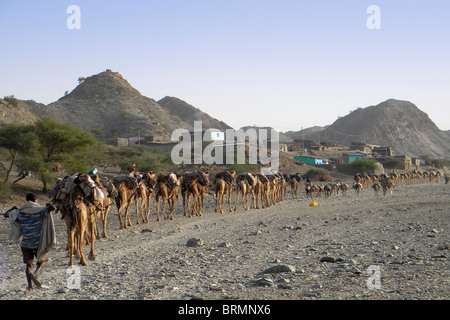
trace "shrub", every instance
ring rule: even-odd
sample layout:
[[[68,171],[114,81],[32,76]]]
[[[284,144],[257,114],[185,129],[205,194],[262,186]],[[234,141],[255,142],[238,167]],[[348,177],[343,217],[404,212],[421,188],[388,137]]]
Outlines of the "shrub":
[[[9,104],[15,107],[19,106],[18,105],[18,100],[13,96],[15,95],[9,95],[11,96],[6,96],[2,99],[5,101]]]
[[[404,168],[404,162],[400,160],[396,159],[389,159],[391,160],[387,160],[383,162],[382,163],[384,168],[389,169],[400,169]]]
[[[363,159],[358,159],[351,163],[350,166],[352,169],[353,173],[357,173],[361,172],[368,173],[374,173],[377,168],[377,162],[375,159],[361,158]]]
[[[332,179],[330,175],[326,170],[317,168],[315,168],[307,171],[303,176],[304,179],[311,178],[312,180],[325,181],[331,181]]]

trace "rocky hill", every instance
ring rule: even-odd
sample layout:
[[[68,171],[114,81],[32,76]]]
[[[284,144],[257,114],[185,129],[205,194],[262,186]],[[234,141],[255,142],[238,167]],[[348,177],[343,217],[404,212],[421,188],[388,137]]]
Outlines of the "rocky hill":
[[[184,123],[192,127],[195,121],[202,121],[202,125],[203,129],[218,129],[224,131],[227,129],[232,129],[230,126],[223,122],[218,120],[203,112],[199,109],[178,98],[166,96],[162,99],[156,102],[165,109],[179,121]]]
[[[331,125],[321,130],[315,131],[308,134],[304,134],[304,139],[310,139],[317,142],[326,140],[338,142],[344,146],[350,146],[351,142],[363,142],[385,146],[390,146],[394,148],[397,155],[404,154],[418,157],[422,155],[428,155],[435,158],[450,158],[450,138],[447,133],[439,129],[431,119],[427,115],[411,102],[391,99],[374,106],[364,108],[359,108],[346,116],[338,119]],[[286,133],[292,137],[297,133],[292,133]]]
[[[7,102],[2,100],[0,104],[0,115],[3,115],[1,121],[6,123],[13,122],[31,123],[42,117],[48,117],[80,127],[86,131],[93,133],[96,138],[107,143],[115,144],[118,138],[127,138],[139,136],[156,136],[159,140],[169,141],[173,131],[178,128],[193,129],[193,120],[203,120],[203,127],[209,126],[221,129],[231,128],[226,124],[213,118],[196,108],[179,99],[167,97],[161,100],[161,105],[153,99],[144,96],[134,88],[118,72],[106,71],[86,78],[71,92],[52,103],[46,106],[32,101],[19,101],[19,106],[15,107],[9,106]]]
[[[158,135],[168,139],[172,131],[183,125],[178,122],[163,108],[154,100],[144,96],[134,88],[119,73],[108,70],[101,73],[87,78],[76,87],[72,92],[47,106],[48,111],[51,116],[57,119],[80,127],[87,131],[101,132],[101,135],[112,141],[119,137],[127,138],[137,136]]]
[[[45,109],[45,105],[36,102],[31,100],[26,101],[22,100],[17,100],[18,104],[19,105],[15,106],[0,98],[0,123],[16,123],[31,124],[40,118],[38,115],[40,111]],[[35,112],[31,111],[34,110]]]
[[[283,143],[292,142],[293,140],[292,138],[281,132],[279,132],[271,127],[267,127],[249,126],[239,128],[241,129],[245,132],[244,133],[249,129],[253,129],[255,130],[258,137],[259,139],[259,130],[265,130],[267,135],[267,138],[272,139],[270,131],[272,129],[278,132],[279,143]],[[241,135],[237,134],[238,137],[241,137],[239,136]]]
[[[53,103],[46,105],[30,100],[18,100],[17,107],[0,98],[0,123],[18,122],[23,123],[32,123],[40,118],[48,116],[60,121],[72,124],[94,134],[96,138],[106,143],[115,144],[118,138],[129,138],[137,136],[156,136],[160,139],[169,141],[173,130],[180,128],[192,130],[194,121],[201,120],[204,128],[229,129],[229,125],[208,115],[197,108],[180,99],[168,96],[158,101],[144,96],[129,84],[119,73],[108,70],[82,80],[74,90]],[[280,143],[300,138],[313,140],[317,142],[326,140],[338,142],[344,146],[349,146],[354,141],[393,147],[397,154],[406,154],[412,156],[428,155],[434,158],[450,158],[450,132],[440,130],[427,115],[411,102],[391,99],[374,106],[359,108],[328,126],[307,128],[297,132],[290,131],[280,135]]]

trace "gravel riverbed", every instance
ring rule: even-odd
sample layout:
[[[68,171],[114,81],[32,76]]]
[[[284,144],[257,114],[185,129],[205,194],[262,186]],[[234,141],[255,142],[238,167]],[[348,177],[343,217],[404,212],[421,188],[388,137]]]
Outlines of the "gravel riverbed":
[[[0,219],[0,300],[113,300],[189,300],[193,299],[216,300],[228,299],[251,300],[321,300],[373,300],[400,299],[443,300],[449,298],[449,262],[450,186],[440,183],[398,186],[391,196],[375,195],[372,190],[363,190],[358,196],[351,190],[344,196],[340,194],[316,199],[318,207],[309,206],[311,200],[305,198],[303,189],[298,200],[288,199],[266,209],[245,211],[240,204],[236,212],[214,213],[214,197],[208,194],[203,217],[184,217],[181,198],[177,202],[174,220],[156,222],[155,203],[153,199],[149,224],[136,224],[134,205],[131,210],[133,226],[126,229],[120,229],[115,206],[108,217],[107,229],[109,237],[95,241],[96,261],[90,261],[88,266],[68,268],[68,259],[65,247],[67,237],[64,223],[58,214],[54,216],[58,246],[48,254],[49,260],[42,270],[39,277],[45,287],[30,294],[26,292],[26,279],[19,244],[6,241],[10,223],[5,219]],[[3,213],[7,206],[0,204]]]

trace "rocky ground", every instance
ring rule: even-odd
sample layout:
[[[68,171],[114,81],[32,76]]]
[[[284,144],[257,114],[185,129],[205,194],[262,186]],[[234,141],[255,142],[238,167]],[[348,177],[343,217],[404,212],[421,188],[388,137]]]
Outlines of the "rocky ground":
[[[58,245],[48,256],[49,261],[39,275],[45,287],[26,294],[26,282],[19,244],[7,242],[8,223],[6,219],[0,218],[0,300],[44,299],[49,300],[96,300],[113,299],[126,300],[149,299],[153,300],[228,299],[253,300],[265,299],[276,300],[387,300],[419,299],[424,300],[443,300],[449,298],[449,262],[450,185],[438,184],[420,184],[396,187],[392,196],[375,195],[372,190],[364,190],[358,196],[351,189],[346,196],[341,195],[317,199],[318,207],[309,206],[310,200],[305,198],[303,188],[299,200],[289,199],[267,209],[245,211],[240,204],[236,212],[214,213],[214,198],[209,195],[203,217],[184,218],[180,199],[177,204],[174,220],[156,222],[155,208],[153,203],[150,223],[137,225],[134,213],[133,226],[126,229],[120,229],[116,209],[109,215],[107,230],[109,237],[95,241],[96,260],[83,267],[68,268],[68,259],[65,249],[66,235],[65,226],[58,213],[55,217]],[[10,207],[10,203],[0,203],[1,212]]]

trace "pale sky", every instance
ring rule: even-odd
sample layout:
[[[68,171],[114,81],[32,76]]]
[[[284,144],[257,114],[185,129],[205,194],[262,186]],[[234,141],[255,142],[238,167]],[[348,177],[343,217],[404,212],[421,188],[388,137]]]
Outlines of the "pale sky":
[[[30,99],[46,104],[55,101],[76,87],[80,76],[88,77],[108,69],[118,72],[145,96],[158,100],[166,96],[174,96],[187,102],[236,129],[247,125],[270,126],[281,131],[328,125],[356,108],[374,105],[391,98],[411,101],[430,116],[441,130],[450,130],[450,1],[388,0],[309,0],[239,0],[81,1],[77,0],[43,1],[0,0],[0,96],[13,95],[20,99]],[[79,29],[69,29],[66,22],[72,15],[66,11],[71,4],[80,7]],[[380,9],[379,20],[372,20],[374,12],[366,12],[372,4]],[[368,29],[367,19],[378,22],[381,29]]]

